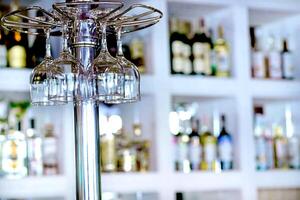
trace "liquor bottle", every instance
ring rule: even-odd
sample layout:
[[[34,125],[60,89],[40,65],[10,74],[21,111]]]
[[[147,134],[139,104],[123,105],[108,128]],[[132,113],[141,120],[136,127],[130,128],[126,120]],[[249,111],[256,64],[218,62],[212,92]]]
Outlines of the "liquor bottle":
[[[195,171],[200,169],[200,165],[202,157],[202,148],[201,148],[199,132],[200,131],[199,126],[200,128],[200,121],[198,120],[194,120],[193,118],[191,119],[192,123],[192,131],[190,135],[189,134],[190,139],[189,150],[189,158],[191,166],[191,169]]]
[[[150,142],[147,140],[142,138],[142,127],[141,123],[134,123],[133,126],[133,135],[132,144],[136,150],[137,154],[136,160],[137,170],[137,171],[141,172],[145,172],[149,171],[150,167]]]
[[[222,128],[220,133],[218,137],[218,152],[222,170],[229,170],[233,169],[233,150],[232,143],[233,145],[232,136],[227,132],[226,127],[226,119],[225,115],[222,115],[221,118],[221,126]]]
[[[281,53],[281,57],[282,73],[282,78],[285,79],[294,79],[294,68],[292,60],[292,53],[289,49],[288,47],[288,43],[287,39],[284,39],[283,42],[283,48]]]
[[[209,33],[208,37],[210,45],[210,62],[211,74],[212,76],[216,76],[217,70],[217,66],[216,55],[214,47],[214,40],[215,42],[214,37],[213,30],[211,29],[209,29]]]
[[[102,135],[101,136],[101,167],[103,168],[101,168],[103,172],[111,172],[116,171],[117,167],[116,148],[116,142],[114,133],[108,132]]]
[[[3,155],[2,168],[4,173],[6,177],[11,178],[20,178],[25,177],[28,173],[26,161],[27,159],[27,148],[25,134],[21,132],[22,128],[21,122],[18,122],[17,129],[10,129],[7,135],[6,140],[3,145]]]
[[[229,77],[230,75],[230,51],[229,46],[227,42],[224,38],[224,30],[222,26],[219,26],[218,29],[218,38],[215,43],[215,48],[217,65],[217,69],[216,76],[221,77]]]
[[[268,54],[269,66],[269,74],[271,79],[281,79],[282,77],[282,72],[281,57],[280,52],[276,49],[275,42],[275,38],[272,36],[270,36],[269,39],[269,50]]]
[[[54,128],[52,124],[49,124],[45,125],[45,134],[43,140],[43,156],[42,154],[43,160],[43,168],[44,172],[42,172],[46,175],[53,175],[58,174],[59,170],[58,161],[58,155],[57,138],[54,133]]]
[[[273,125],[274,141],[274,158],[275,168],[281,168],[279,169],[288,168],[288,163],[287,158],[288,154],[287,150],[287,140],[284,136],[283,133],[283,129],[280,125],[276,124]]]
[[[28,41],[27,35],[19,32],[9,32],[8,37],[8,41],[7,45],[8,53],[7,58],[8,56],[8,63],[9,67],[14,68],[25,68],[27,64]],[[17,10],[19,7],[19,2],[18,0],[14,0],[11,4],[11,10]],[[10,18],[13,20],[19,20],[16,18]]]
[[[0,30],[0,68],[7,67],[7,54],[6,39],[5,33],[1,27]]]
[[[264,135],[264,117],[262,113],[257,113],[255,114],[254,123],[255,121],[254,126],[255,146],[256,168],[258,170],[266,170],[267,168],[267,155],[266,151],[267,147],[266,141]]]
[[[183,24],[183,40],[184,44],[183,49],[183,68],[182,70],[183,74],[187,75],[191,75],[193,71],[192,56],[192,50],[191,33],[191,23],[187,21],[184,21]]]
[[[43,169],[42,150],[42,139],[40,135],[36,130],[35,124],[35,120],[31,118],[30,123],[30,127],[26,132],[27,139],[27,143],[28,169],[28,174],[34,176],[39,176],[43,175]]]
[[[44,59],[46,54],[46,39],[44,36],[38,35],[37,35],[33,44],[31,48],[30,49],[31,62],[29,65],[30,67],[34,67],[41,63]],[[39,10],[36,15],[38,17],[42,16],[43,15]],[[36,31],[44,33],[43,32],[42,30],[38,30]]]
[[[206,75],[210,75],[212,74],[211,70],[210,61],[211,42],[207,35],[205,25],[204,19],[200,19],[200,26],[199,30],[194,36],[192,40],[193,63],[193,73],[197,74]]]
[[[182,51],[184,44],[182,40],[182,36],[180,30],[182,22],[175,18],[172,18],[170,21],[171,26],[170,27],[171,34],[170,37],[170,47],[171,67],[171,74],[180,74],[182,71],[183,62],[182,55]]]
[[[146,69],[144,55],[145,57],[144,46],[144,42],[141,38],[137,37],[133,39],[130,44],[131,56],[132,62],[137,66],[140,73],[146,73]]]
[[[2,127],[0,131],[0,177],[4,176],[3,175],[3,171],[2,167],[3,163],[3,146],[6,140],[6,130]]]
[[[258,38],[257,39],[255,33],[255,29],[256,28],[252,27],[250,29],[251,42],[252,52],[251,58],[252,68],[252,75],[254,78],[258,78],[263,79],[261,78],[266,78],[266,71],[265,60],[265,56],[263,52],[261,51]]]
[[[200,137],[203,149],[203,159],[201,163],[201,169],[204,170],[208,170],[210,171],[213,170],[213,172],[216,168],[217,148],[217,138],[211,133],[209,129],[209,125],[210,121],[209,122],[209,117],[205,115],[203,118],[202,130],[200,131],[202,132]]]
[[[288,149],[289,167],[292,169],[300,169],[300,144],[299,137],[295,135],[293,135],[288,141]]]

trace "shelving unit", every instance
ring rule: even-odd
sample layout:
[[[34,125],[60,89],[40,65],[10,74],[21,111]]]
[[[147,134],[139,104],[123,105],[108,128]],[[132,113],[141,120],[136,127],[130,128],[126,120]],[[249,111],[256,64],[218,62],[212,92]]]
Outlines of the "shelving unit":
[[[288,188],[300,188],[300,171],[273,171],[259,172],[255,171],[255,150],[253,132],[253,104],[256,99],[298,99],[300,95],[300,83],[297,79],[292,81],[258,80],[252,80],[251,75],[249,28],[250,24],[263,24],[298,17],[300,4],[298,1],[247,0],[161,0],[157,1],[143,0],[145,3],[153,5],[163,11],[165,15],[162,22],[152,28],[147,36],[147,40],[152,44],[148,46],[147,53],[151,58],[151,74],[142,76],[142,93],[151,96],[154,122],[153,133],[155,153],[155,166],[153,171],[148,173],[121,173],[103,174],[102,179],[102,186],[104,191],[130,193],[139,191],[149,193],[157,193],[160,200],[175,200],[175,192],[235,191],[239,192],[242,200],[258,200],[258,193],[259,189]],[[238,161],[238,170],[219,174],[207,172],[194,172],[190,174],[179,173],[174,171],[172,137],[169,131],[168,122],[169,113],[172,108],[172,101],[174,96],[189,96],[205,98],[229,98],[234,99],[237,120],[236,131],[238,143],[234,150],[239,152]],[[232,49],[233,77],[226,79],[220,79],[209,77],[172,76],[170,73],[168,20],[170,12],[170,6],[172,6],[172,13],[179,12],[182,5],[194,9],[192,13],[196,13],[198,8],[205,15],[211,14],[216,16],[220,13],[230,15],[230,21],[226,22],[230,24],[230,41]],[[73,123],[69,117],[72,113],[72,105],[64,107],[63,126],[64,159],[63,164],[64,175],[56,177],[27,178],[23,180],[0,180],[0,196],[19,197],[23,194],[33,197],[58,197],[62,196],[67,200],[73,200],[74,196],[73,139]],[[28,94],[28,82],[30,70],[20,70],[0,69],[0,93],[24,93]],[[267,18],[265,13],[272,17]]]

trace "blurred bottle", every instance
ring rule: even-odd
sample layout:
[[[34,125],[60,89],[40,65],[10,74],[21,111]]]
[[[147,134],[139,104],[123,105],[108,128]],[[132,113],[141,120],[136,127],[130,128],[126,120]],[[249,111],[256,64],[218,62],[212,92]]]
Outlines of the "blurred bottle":
[[[288,47],[288,43],[287,39],[284,39],[283,42],[283,48],[281,53],[282,77],[284,79],[294,79],[294,65],[292,59],[292,53],[289,49]]]
[[[288,151],[289,167],[292,169],[300,169],[300,146],[299,137],[295,135],[293,135],[288,141]]]
[[[196,33],[192,39],[192,43],[193,61],[193,73],[196,74],[206,75],[210,75],[213,73],[211,72],[210,59],[211,46],[210,42],[211,42],[207,35],[204,18],[200,20],[200,25],[199,29]]]
[[[42,150],[42,139],[40,135],[36,130],[35,124],[35,120],[31,118],[30,123],[30,127],[26,132],[27,139],[27,143],[28,169],[28,174],[34,176],[39,176],[43,175],[43,169]]]
[[[137,66],[140,73],[146,73],[145,58],[144,46],[144,42],[141,38],[137,37],[133,39],[130,44],[131,58],[133,63]]]
[[[6,40],[6,36],[4,31],[1,27],[0,29],[0,68],[7,67],[7,53]],[[1,14],[0,12],[0,16],[2,16]]]
[[[217,70],[217,65],[216,54],[214,45],[215,41],[213,31],[213,29],[209,29],[209,34],[208,36],[211,50],[210,51],[210,62],[211,74],[212,76],[216,76]]]
[[[180,25],[180,21],[176,18],[171,18],[170,21],[170,29],[171,33],[170,38],[170,46],[171,66],[171,73],[174,74],[181,74],[183,65],[182,52],[184,44],[182,40],[182,36],[181,32],[182,32]]]
[[[217,69],[216,76],[221,77],[229,77],[230,75],[231,68],[230,67],[230,52],[229,45],[225,39],[224,38],[224,28],[221,26],[219,26],[218,29],[218,37],[215,43],[215,48],[217,65]]]
[[[201,165],[201,169],[204,170],[210,170],[208,171],[214,170],[212,171],[216,170],[217,148],[217,138],[211,133],[209,129],[210,125],[210,120],[208,116],[204,114],[203,119],[201,134],[200,139],[201,137],[201,142],[203,149],[203,159]]]
[[[262,112],[260,113],[256,113],[254,119],[254,126],[255,144],[255,148],[256,162],[256,166],[257,170],[266,170],[267,168],[267,155],[266,151],[267,147],[266,141],[264,135],[264,117],[262,113]]]
[[[177,137],[177,142],[176,149],[178,158],[177,159],[177,168],[176,166],[177,171],[180,171],[185,173],[189,173],[190,171],[189,149],[189,144],[190,140],[189,136],[190,132],[189,131],[190,125],[190,121],[189,120],[185,120],[183,121],[182,122],[181,129],[178,134]]]
[[[288,154],[287,149],[287,140],[285,136],[284,138],[283,128],[279,124],[275,124],[273,125],[274,141],[274,154],[275,168],[283,169],[284,168],[288,168],[288,163],[287,158]]]
[[[47,175],[54,175],[58,174],[59,170],[58,159],[58,146],[57,148],[58,143],[57,138],[54,133],[54,126],[51,124],[46,124],[45,127],[45,134],[43,140],[43,156],[42,154],[43,160],[43,164],[44,174]]]
[[[200,169],[200,165],[202,158],[202,148],[200,142],[200,135],[199,137],[200,129],[200,121],[193,118],[191,119],[192,123],[192,133],[188,136],[190,137],[189,152],[189,158],[191,166],[191,169],[195,171]]]
[[[176,193],[176,200],[184,200],[184,196],[183,193]]]
[[[3,167],[3,147],[6,140],[6,131],[4,127],[1,127],[0,132],[0,177],[3,176],[4,172],[3,169],[2,165]]]
[[[275,43],[275,39],[274,36],[271,36],[268,38],[269,42],[269,49],[268,56],[269,64],[269,72],[270,78],[275,79],[281,79],[282,77],[281,59],[281,56],[279,51],[276,47]]]
[[[233,146],[232,136],[227,132],[226,127],[226,119],[225,115],[222,115],[221,118],[221,126],[222,128],[220,133],[218,137],[218,150],[219,158],[221,165],[221,169],[224,170],[229,170],[233,169]]]
[[[14,68],[25,68],[27,64],[28,41],[28,39],[27,35],[19,32],[14,32],[10,31],[8,35],[8,41],[7,45],[8,53],[8,63],[9,67]],[[18,0],[14,0],[12,1],[11,2],[11,10],[15,10],[19,9],[19,2]],[[11,20],[19,21],[18,20],[20,19],[16,18],[11,18]]]
[[[6,177],[11,178],[21,178],[27,176],[28,173],[27,168],[26,159],[27,161],[27,150],[26,139],[25,135],[22,131],[22,127],[21,122],[18,122],[17,127],[16,129],[10,129],[7,135],[6,140],[3,145],[3,155],[2,168],[4,173]]]
[[[116,167],[117,162],[116,153],[116,146],[115,135],[111,132],[109,130],[109,132],[102,135],[101,136],[101,162],[102,170],[105,172],[111,172],[116,171],[117,165]]]
[[[265,60],[265,56],[263,52],[260,47],[260,42],[259,38],[256,37],[255,32],[255,28],[251,26],[250,31],[251,42],[252,52],[251,60],[252,66],[252,73],[254,78],[262,78],[260,79],[266,78],[266,71]]]
[[[192,56],[192,51],[191,32],[191,23],[187,21],[183,21],[182,23],[182,27],[183,31],[182,40],[184,45],[182,47],[182,54],[183,58],[182,69],[183,74],[187,75],[191,75],[193,71]]]

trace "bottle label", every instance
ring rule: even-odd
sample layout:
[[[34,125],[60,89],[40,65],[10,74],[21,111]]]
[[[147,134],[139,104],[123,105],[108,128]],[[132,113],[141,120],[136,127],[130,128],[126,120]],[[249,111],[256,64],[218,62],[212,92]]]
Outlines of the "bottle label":
[[[210,59],[210,45],[207,43],[203,43],[197,42],[193,44],[194,65],[194,71],[197,73],[203,73],[209,75],[211,74]]]
[[[183,60],[181,57],[173,57],[172,61],[172,65],[173,69],[176,73],[182,72],[183,70],[184,61]]]
[[[43,154],[44,162],[48,164],[57,164],[57,148],[56,139],[54,138],[45,138],[43,142],[44,142],[43,147]]]
[[[229,56],[227,52],[225,51],[221,51],[217,53],[217,63],[218,71],[221,72],[227,72],[225,73],[229,72],[230,67],[229,66]]]
[[[192,52],[190,51],[192,51],[190,45],[186,44],[184,44],[182,49],[183,53],[182,51],[183,55],[184,56],[182,57],[187,58],[189,59],[191,55]]]
[[[15,68],[22,68],[26,67],[26,51],[24,47],[19,45],[17,45],[13,47],[8,51],[8,60],[10,67]]]
[[[187,75],[192,73],[192,61],[191,63],[190,59],[187,58],[183,60],[184,64],[183,62],[183,67],[182,71],[184,74],[188,74]]]
[[[270,77],[273,78],[280,79],[282,77],[281,62],[280,53],[278,52],[272,51],[274,52],[270,52],[269,55]]]
[[[283,73],[285,78],[293,78],[294,76],[294,69],[292,59],[292,55],[289,53],[284,53],[283,56]]]
[[[216,160],[216,154],[217,152],[215,143],[208,138],[205,143],[204,150],[205,155],[204,157],[206,162],[209,163],[210,163]]]
[[[266,76],[265,60],[264,55],[262,52],[253,52],[252,56],[253,70],[255,79],[256,78],[265,78]]]
[[[0,45],[0,67],[6,67],[7,65],[7,49],[5,45]]]
[[[201,151],[201,147],[199,139],[200,138],[194,137],[190,139],[192,140],[191,141],[189,151],[190,160],[192,164],[196,166],[200,164],[201,160],[201,156],[202,152]]]
[[[231,162],[233,159],[233,155],[232,142],[230,138],[226,136],[222,137],[219,141],[219,157],[221,161],[227,162]]]
[[[174,57],[179,56],[180,56],[182,52],[182,48],[183,44],[181,41],[173,41],[172,44],[172,48],[171,46],[172,50],[172,53]]]

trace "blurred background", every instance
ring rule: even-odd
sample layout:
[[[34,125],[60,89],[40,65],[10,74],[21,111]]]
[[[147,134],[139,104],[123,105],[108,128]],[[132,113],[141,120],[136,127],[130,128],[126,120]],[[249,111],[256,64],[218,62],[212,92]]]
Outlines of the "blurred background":
[[[103,200],[283,200],[300,200],[300,70],[299,41],[300,23],[300,2],[295,0],[144,0],[136,1],[152,5],[163,11],[164,20],[152,28],[132,34],[124,35],[124,51],[127,58],[137,65],[142,75],[142,102],[116,106],[100,105],[101,164]],[[45,38],[10,32],[0,29],[0,200],[74,200],[75,191],[73,111],[72,105],[56,107],[31,107],[29,100],[29,78],[31,70],[42,61],[45,55]],[[10,11],[30,5],[39,5],[50,9],[54,1],[36,0],[24,1],[0,1],[1,16]],[[51,36],[52,52],[53,57],[57,57],[61,50],[61,39]],[[116,55],[116,38],[109,36],[108,41],[111,54]]]

